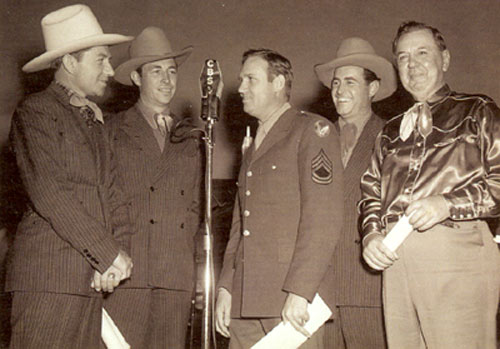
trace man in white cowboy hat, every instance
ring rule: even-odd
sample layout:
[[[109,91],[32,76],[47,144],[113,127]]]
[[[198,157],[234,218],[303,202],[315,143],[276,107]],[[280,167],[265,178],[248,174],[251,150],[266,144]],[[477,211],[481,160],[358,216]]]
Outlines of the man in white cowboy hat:
[[[17,108],[12,120],[11,139],[22,179],[29,198],[29,207],[18,227],[13,246],[8,272],[6,290],[13,292],[11,348],[98,348],[100,344],[102,296],[91,288],[91,284],[98,291],[113,291],[120,281],[130,276],[132,264],[125,250],[130,232],[128,209],[116,186],[109,144],[103,129],[102,111],[85,97],[103,95],[108,80],[114,73],[110,63],[109,45],[129,41],[133,38],[116,34],[104,34],[91,9],[83,5],[72,5],[48,14],[41,21],[45,42],[46,52],[26,64],[22,71],[34,72],[53,67],[55,71],[55,79],[46,90],[28,97]]]
[[[500,110],[491,99],[483,95],[462,94],[451,91],[444,78],[450,64],[450,55],[442,35],[435,27],[412,21],[401,24],[393,43],[393,50],[402,84],[415,100],[415,105],[405,112],[389,120],[378,137],[370,165],[362,178],[362,200],[359,205],[362,219],[364,258],[374,270],[384,270],[384,314],[389,348],[496,348],[496,316],[499,299],[500,275],[500,254],[485,218],[500,216]],[[384,234],[403,216],[409,217],[411,233],[395,252],[383,243]]]
[[[177,134],[181,119],[172,112],[170,105],[176,90],[179,66],[186,60],[192,51],[192,46],[175,52],[163,30],[156,27],[146,27],[129,46],[129,59],[117,67],[114,79],[125,85],[136,85],[140,93],[137,103],[130,109],[115,117],[109,125],[120,181],[131,203],[131,217],[137,232],[131,239],[131,251],[134,262],[134,275],[128,280],[106,300],[105,307],[132,348],[183,348],[185,340],[194,281],[194,237],[200,222],[198,205],[200,201],[201,155],[197,138],[186,138],[183,142],[172,136]]]
[[[339,45],[336,58],[329,62],[315,66],[315,72],[322,83],[331,90],[331,96],[340,117],[335,124],[340,133],[341,153],[344,170],[344,222],[341,236],[335,252],[331,270],[333,275],[335,300],[337,306],[333,322],[328,322],[325,327],[325,345],[337,348],[386,348],[382,312],[381,274],[372,272],[366,265],[362,264],[358,215],[356,205],[362,196],[359,185],[361,177],[369,163],[376,137],[385,122],[372,111],[372,102],[381,100],[391,95],[396,90],[396,76],[394,68],[390,62],[377,54],[370,43],[360,38],[352,37],[344,40]],[[363,323],[363,330],[358,326]]]

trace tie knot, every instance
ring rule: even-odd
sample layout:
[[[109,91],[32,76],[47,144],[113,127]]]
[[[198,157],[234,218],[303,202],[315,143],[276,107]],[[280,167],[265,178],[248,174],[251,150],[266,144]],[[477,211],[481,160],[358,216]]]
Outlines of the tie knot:
[[[158,113],[154,115],[155,121],[158,129],[162,135],[165,135],[167,131],[170,132],[172,127],[173,119],[168,115]]]

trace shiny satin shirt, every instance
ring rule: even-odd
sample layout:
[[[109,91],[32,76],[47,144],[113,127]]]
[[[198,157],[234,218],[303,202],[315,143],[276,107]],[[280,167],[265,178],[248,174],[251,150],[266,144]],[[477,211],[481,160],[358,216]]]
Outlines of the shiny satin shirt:
[[[404,113],[389,120],[377,138],[371,162],[361,181],[362,199],[358,205],[361,216],[363,236],[373,232],[381,232],[387,223],[400,217],[411,202],[423,198],[433,195],[443,194],[449,206],[452,220],[467,220],[500,215],[500,110],[490,98],[482,95],[469,95],[452,92],[446,84],[428,101],[432,115],[432,132],[425,138],[415,129],[408,139],[402,141],[400,137],[400,126]]]

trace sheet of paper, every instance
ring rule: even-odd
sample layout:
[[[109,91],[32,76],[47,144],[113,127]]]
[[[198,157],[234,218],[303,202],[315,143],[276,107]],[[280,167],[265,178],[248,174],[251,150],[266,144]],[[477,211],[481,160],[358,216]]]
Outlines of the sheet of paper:
[[[108,349],[129,349],[130,345],[126,341],[120,331],[117,327],[112,319],[104,308],[102,310],[102,322],[101,335],[102,339]]]
[[[289,349],[293,349],[297,348],[307,340],[307,337],[295,330],[290,323],[285,324],[282,322],[276,326],[270,332],[252,347],[252,349],[267,349],[272,348]],[[330,317],[332,313],[330,309],[318,294],[316,294],[313,300],[313,302],[308,305],[308,311],[310,318],[308,322],[304,326],[307,331],[312,334],[316,332]]]
[[[391,251],[395,252],[399,246],[400,246],[413,230],[412,226],[409,222],[409,218],[405,214],[384,238],[383,242]]]

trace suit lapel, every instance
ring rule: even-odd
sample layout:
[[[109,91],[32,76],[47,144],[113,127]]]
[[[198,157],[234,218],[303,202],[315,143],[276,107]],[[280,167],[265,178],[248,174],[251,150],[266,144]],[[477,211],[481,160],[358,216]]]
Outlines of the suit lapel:
[[[163,177],[175,164],[175,157],[183,156],[187,156],[185,153],[185,149],[190,146],[195,146],[193,140],[189,137],[182,141],[178,142],[170,142],[170,132],[169,135],[166,139],[164,149],[159,160],[159,163],[153,179],[153,181],[156,181]],[[174,121],[174,125],[178,124],[179,119],[173,114]]]
[[[293,115],[298,112],[293,109],[289,109],[284,113],[282,114],[273,126],[269,132],[266,136],[257,150],[252,146],[252,152],[249,157],[251,162],[254,162],[264,155],[264,154],[287,135],[289,130],[292,125],[293,121]]]
[[[130,139],[145,155],[153,161],[159,161],[162,153],[154,136],[151,128],[135,105],[134,107],[126,112],[124,121],[121,129],[128,135]]]
[[[352,173],[356,171],[365,171],[371,158],[376,137],[379,132],[384,125],[384,121],[380,119],[376,114],[372,114],[363,129],[344,171],[347,173]],[[345,188],[349,191],[359,185],[359,178],[353,175],[343,176],[346,182]]]

